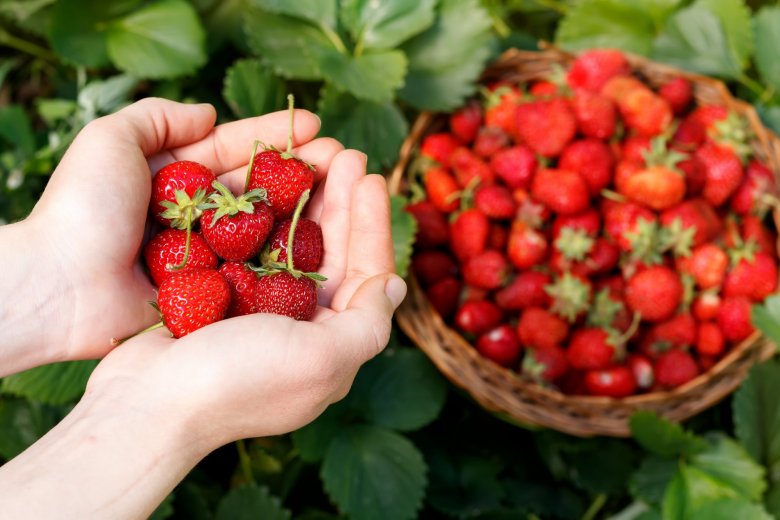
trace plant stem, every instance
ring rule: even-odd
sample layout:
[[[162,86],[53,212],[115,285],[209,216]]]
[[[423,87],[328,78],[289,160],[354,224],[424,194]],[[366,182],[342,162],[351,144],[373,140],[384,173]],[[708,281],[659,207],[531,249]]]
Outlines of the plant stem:
[[[155,330],[164,326],[162,319],[154,324],[132,335],[122,339],[113,338],[111,342],[112,346],[116,347],[120,345],[128,340],[145,333],[150,331]]]
[[[259,141],[255,139],[253,146],[251,154],[251,158],[248,165],[244,187],[244,193],[248,192],[248,187],[249,185],[254,162],[256,155],[257,149],[259,145]]]
[[[287,148],[286,152],[289,156],[292,152],[293,144],[293,136],[294,114],[294,97],[292,94],[288,94],[287,98],[288,102],[289,119],[288,140]]]
[[[491,16],[493,23],[493,27],[497,34],[502,38],[507,38],[511,33],[511,29],[501,17],[495,14]]]
[[[755,80],[751,78],[745,74],[741,74],[735,79],[741,84],[747,88],[759,99],[761,99],[765,95],[766,91],[762,85]]]
[[[581,520],[593,520],[601,509],[605,504],[607,500],[607,494],[601,493],[595,497],[593,501],[588,509],[583,516]]]
[[[295,231],[303,209],[309,198],[310,190],[306,189],[302,194],[297,204],[288,233],[287,242],[287,269],[292,272],[294,270],[293,255],[293,244]]]
[[[56,62],[58,57],[50,50],[18,37],[1,28],[0,29],[0,45],[9,47],[45,60]]]
[[[331,28],[324,24],[320,24],[320,28],[338,51],[344,54],[348,53],[347,49],[343,42],[336,32],[334,32]]]
[[[253,483],[254,479],[251,467],[251,459],[246,448],[244,440],[237,440],[236,443],[241,469],[245,479],[246,479],[247,483]]]
[[[174,265],[169,264],[165,267],[171,270],[179,270],[183,268],[187,263],[190,250],[191,238],[192,216],[192,210],[189,206],[187,209],[187,220],[188,220],[186,232],[186,237],[184,257],[181,263]]]

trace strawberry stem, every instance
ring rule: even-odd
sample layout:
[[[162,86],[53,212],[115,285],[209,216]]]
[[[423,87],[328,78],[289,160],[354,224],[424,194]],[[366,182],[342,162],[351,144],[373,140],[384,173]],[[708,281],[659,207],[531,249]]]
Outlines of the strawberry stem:
[[[248,189],[251,177],[251,172],[252,172],[258,146],[259,146],[259,141],[255,140],[253,144],[251,155],[251,159],[250,159],[248,167],[243,191],[246,192]]]
[[[165,265],[167,270],[174,271],[182,269],[186,264],[188,260],[190,249],[191,240],[192,214],[192,208],[188,206],[187,210],[187,219],[186,236],[184,257],[181,263],[175,265],[169,264]]]
[[[111,341],[112,346],[116,347],[133,338],[140,335],[153,330],[164,327],[164,322],[161,320],[148,327],[125,338],[120,339],[112,338]]]
[[[294,113],[294,97],[292,94],[288,94],[287,98],[288,102],[289,118],[288,141],[286,153],[290,156],[292,154],[293,142],[293,135]]]
[[[302,194],[298,202],[294,213],[292,219],[287,239],[287,267],[290,272],[294,271],[293,254],[293,244],[295,231],[303,209],[309,198],[310,190],[306,189]]]

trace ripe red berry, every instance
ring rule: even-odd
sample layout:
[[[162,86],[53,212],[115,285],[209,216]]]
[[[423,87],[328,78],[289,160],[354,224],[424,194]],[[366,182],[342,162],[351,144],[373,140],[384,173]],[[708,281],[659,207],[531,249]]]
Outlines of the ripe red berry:
[[[218,271],[228,283],[230,290],[230,304],[227,310],[226,318],[251,314],[257,312],[257,300],[255,291],[258,276],[255,272],[248,268],[246,264],[238,262],[225,262],[219,267]]]
[[[723,298],[717,316],[717,323],[723,333],[725,339],[730,342],[738,342],[747,338],[755,331],[751,321],[751,301],[746,297],[743,296]]]
[[[569,331],[569,326],[567,322],[545,309],[535,307],[531,307],[524,310],[519,321],[517,328],[518,335],[523,346],[528,347],[542,349],[552,348],[561,344],[567,338]]]
[[[222,319],[225,315],[230,302],[230,289],[227,281],[217,271],[212,269],[196,268],[182,271],[176,271],[166,278],[160,286],[158,294],[158,303],[164,324],[176,338],[182,337],[198,329]]]
[[[293,244],[293,252],[294,268],[303,272],[315,272],[319,267],[324,254],[322,229],[315,221],[300,217],[295,230]],[[287,256],[288,238],[292,220],[287,219],[277,224],[268,239],[269,252],[278,251],[277,261],[281,263],[287,263]]]
[[[171,274],[177,270],[172,267],[177,266],[184,261],[186,249],[186,231],[175,229],[165,229],[153,237],[144,248],[144,258],[153,281],[158,287]],[[218,262],[217,256],[199,233],[192,232],[190,239],[190,248],[186,263],[181,269],[203,268],[216,269]]]
[[[212,183],[216,180],[216,176],[208,167],[192,161],[177,161],[162,168],[152,179],[152,189],[150,207],[150,212],[158,222],[166,226],[171,225],[171,220],[185,217],[187,203],[192,202],[191,210],[195,210],[195,205],[202,201],[194,200],[197,190],[202,190],[204,196],[212,191]],[[162,217],[162,213],[171,208],[165,208],[164,202],[176,206],[176,210],[171,213],[171,219]],[[183,191],[186,195],[186,200],[177,200],[176,191]],[[185,225],[179,225],[177,229],[186,229]]]
[[[716,357],[722,355],[725,349],[725,339],[723,333],[716,323],[712,322],[704,322],[699,324],[698,332],[698,336],[696,344],[696,349],[699,355],[704,356],[712,356]]]
[[[683,293],[683,286],[677,273],[665,266],[653,266],[640,271],[629,279],[626,288],[626,301],[630,309],[635,312],[639,312],[645,321],[662,321],[672,316],[681,302]]]
[[[463,266],[463,276],[466,283],[472,286],[489,290],[496,289],[504,285],[506,281],[510,271],[508,262],[504,255],[494,250],[487,250],[469,258]]]
[[[548,274],[537,271],[523,271],[516,276],[509,284],[495,293],[495,300],[499,307],[506,310],[519,310],[531,307],[549,307],[551,300],[544,287],[551,282],[551,278]]]
[[[479,336],[476,342],[476,347],[480,354],[502,366],[510,367],[516,364],[519,358],[521,348],[515,330],[509,325],[504,324],[494,328],[486,332]]]
[[[455,323],[464,332],[476,335],[482,334],[499,324],[502,318],[502,311],[494,303],[487,301],[466,301],[458,310],[455,317]]]
[[[289,272],[284,271],[261,276],[255,285],[257,313],[269,313],[287,316],[300,321],[309,321],[315,314],[317,307],[317,283],[306,276],[295,277]]]
[[[583,89],[595,92],[599,92],[607,81],[616,76],[625,75],[630,73],[629,65],[625,57],[620,51],[613,49],[594,49],[580,54],[572,63],[567,75],[568,84],[575,89]]]
[[[663,388],[675,388],[684,384],[698,376],[700,370],[693,358],[689,353],[679,349],[670,349],[659,356],[655,364],[655,375],[657,384]]]
[[[631,369],[625,366],[615,366],[599,370],[593,370],[586,373],[584,382],[587,390],[590,395],[618,398],[626,397],[635,393],[637,386],[634,374]]]

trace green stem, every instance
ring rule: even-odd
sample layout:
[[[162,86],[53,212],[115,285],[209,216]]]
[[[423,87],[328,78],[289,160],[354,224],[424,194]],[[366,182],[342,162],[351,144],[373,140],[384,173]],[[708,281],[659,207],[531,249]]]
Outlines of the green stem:
[[[48,61],[57,62],[57,56],[52,52],[45,48],[23,39],[12,34],[3,29],[0,29],[0,45],[12,48]]]
[[[287,98],[288,100],[289,122],[288,137],[288,141],[286,153],[290,156],[292,154],[293,142],[293,136],[294,114],[294,97],[292,94],[288,94]]]
[[[347,49],[343,42],[336,32],[334,32],[331,28],[324,24],[320,24],[320,29],[324,32],[326,36],[329,40],[340,53],[344,54],[348,53]]]
[[[254,142],[248,167],[243,191],[245,194],[248,190],[249,185],[254,162],[259,144],[259,140],[255,140]]]
[[[293,244],[295,231],[303,209],[309,198],[310,192],[308,189],[304,191],[299,200],[294,213],[288,233],[287,242],[287,267],[289,271],[294,271],[293,256]]]
[[[511,29],[504,21],[500,16],[495,14],[491,15],[493,23],[493,27],[497,34],[502,38],[507,38],[511,33]]]
[[[603,493],[598,495],[597,495],[588,509],[583,516],[581,520],[593,520],[601,509],[605,504],[607,500],[607,495]]]
[[[132,335],[125,338],[121,339],[112,338],[111,344],[116,347],[133,338],[139,335],[155,330],[164,326],[162,320]]]
[[[253,483],[254,479],[251,467],[251,459],[246,448],[244,440],[237,440],[236,443],[239,459],[241,469],[245,479],[246,479],[247,483]]]
[[[738,82],[750,90],[757,98],[761,99],[766,93],[766,89],[759,83],[755,80],[744,74],[740,74],[737,78]]]
[[[188,260],[190,250],[191,238],[192,216],[192,210],[189,206],[187,209],[187,218],[188,222],[186,232],[186,237],[184,257],[181,263],[174,265],[168,264],[166,268],[173,271],[182,269],[186,264]]]

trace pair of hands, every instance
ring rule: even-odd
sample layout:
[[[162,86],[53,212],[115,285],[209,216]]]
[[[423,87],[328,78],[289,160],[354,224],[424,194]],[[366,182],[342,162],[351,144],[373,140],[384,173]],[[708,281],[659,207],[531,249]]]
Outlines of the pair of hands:
[[[15,229],[32,244],[29,261],[42,274],[31,286],[38,300],[32,302],[39,321],[34,338],[20,339],[40,351],[13,369],[55,361],[104,357],[90,379],[84,400],[106,399],[179,424],[198,436],[207,451],[234,439],[284,433],[308,423],[347,392],[360,365],[378,353],[388,340],[393,312],[405,295],[406,286],[394,273],[388,194],[383,177],[365,174],[366,158],[361,152],[346,150],[334,139],[316,138],[320,121],[308,111],[296,110],[294,118],[295,155],[316,166],[320,179],[306,216],[319,222],[323,230],[325,254],[320,272],[327,277],[314,322],[297,322],[277,315],[251,315],[221,321],[175,341],[165,330],[142,334],[113,349],[110,339],[129,336],[159,319],[147,302],[155,299],[155,292],[138,258],[149,229],[148,210],[152,174],[167,163],[185,159],[203,163],[219,175],[219,180],[236,192],[241,191],[253,139],[284,149],[287,138],[287,112],[280,112],[214,127],[216,113],[211,105],[186,105],[158,99],[144,99],[115,114],[93,121],[80,133],[64,157],[31,215]]]

